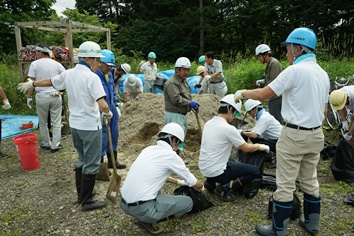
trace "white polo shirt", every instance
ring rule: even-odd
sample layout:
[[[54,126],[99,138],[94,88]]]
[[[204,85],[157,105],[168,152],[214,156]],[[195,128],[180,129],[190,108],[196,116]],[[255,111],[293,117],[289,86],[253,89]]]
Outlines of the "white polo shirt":
[[[183,161],[173,150],[171,146],[164,141],[159,140],[155,146],[150,146],[142,150],[142,151],[130,168],[125,180],[121,189],[121,195],[127,203],[131,203],[139,201],[145,201],[155,199],[158,193],[170,175],[174,173],[181,177],[185,181],[186,185],[191,186],[195,185],[197,182],[196,178],[185,165]]]
[[[96,130],[102,128],[98,103],[97,100],[106,96],[100,79],[97,74],[93,73],[89,67],[78,63],[73,69],[66,70],[58,76],[51,78],[51,82],[56,89],[61,90],[66,89],[68,100],[68,106],[70,113],[69,119],[70,127],[80,130]]]
[[[289,123],[307,128],[312,128],[320,126],[324,118],[325,105],[328,101],[329,82],[329,78],[327,74],[316,62],[315,57],[311,58],[311,55],[304,55],[297,59],[297,63],[290,66],[284,70],[268,85],[278,96],[282,95],[282,106],[281,113],[284,120]]]
[[[255,125],[252,130],[252,132],[256,133],[260,136],[264,136],[262,137],[266,140],[275,140],[279,139],[281,132],[282,126],[279,122],[279,121],[274,118],[270,113],[264,110],[261,115],[259,119],[256,121]]]
[[[223,72],[222,63],[220,60],[214,59],[214,61],[212,65],[210,65],[207,63],[204,64],[204,71],[205,71],[210,75],[214,74],[216,72],[220,72],[220,73],[216,78],[212,79],[209,80],[212,82],[223,81],[225,80]]]
[[[219,175],[223,173],[225,169],[231,153],[233,143],[237,148],[246,142],[245,141],[240,134],[236,127],[227,123],[227,122],[223,117],[216,116],[207,122],[204,127],[202,137],[201,146],[198,164],[200,170],[203,176],[208,177],[214,177]]]
[[[143,63],[140,69],[140,71],[144,73],[144,80],[150,81],[154,81],[156,79],[157,73],[157,64],[155,62],[152,64],[148,61],[144,63]]]
[[[125,80],[123,84],[123,89],[124,93],[133,94],[142,93],[143,91],[143,87],[141,79],[137,78],[136,83],[134,86],[130,86],[128,82],[128,79]]]

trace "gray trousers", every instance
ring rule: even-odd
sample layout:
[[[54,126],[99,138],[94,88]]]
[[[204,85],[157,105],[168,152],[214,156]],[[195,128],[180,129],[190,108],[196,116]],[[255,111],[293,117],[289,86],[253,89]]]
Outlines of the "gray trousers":
[[[167,217],[179,217],[191,211],[193,206],[193,202],[191,198],[187,196],[174,196],[163,194],[158,194],[155,200],[151,200],[141,205],[135,206],[129,206],[125,204],[120,199],[120,206],[125,213],[135,218],[140,221],[147,223],[155,223]]]

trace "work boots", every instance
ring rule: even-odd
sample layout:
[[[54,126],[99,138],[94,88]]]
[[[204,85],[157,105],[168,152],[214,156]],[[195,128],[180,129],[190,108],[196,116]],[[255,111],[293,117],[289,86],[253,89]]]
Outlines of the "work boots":
[[[114,158],[117,170],[118,169],[125,169],[126,167],[126,165],[124,164],[120,164],[117,160],[117,155],[118,155],[116,151],[114,151]],[[111,157],[110,154],[111,156],[111,154],[107,152],[106,155],[107,155],[108,163],[108,168],[113,168]]]
[[[273,211],[272,224],[268,226],[266,226],[259,224],[256,225],[255,229],[258,234],[265,236],[284,236],[288,235],[287,228],[287,224],[289,223],[292,210],[292,207],[293,201],[287,202],[282,202],[274,201],[273,199]]]
[[[98,209],[103,207],[108,203],[95,200],[92,199],[93,195],[93,190],[94,188],[96,175],[92,174],[81,174],[81,201],[81,210],[86,211]]]
[[[221,184],[217,187],[216,187],[215,191],[220,195],[223,201],[227,202],[231,202],[235,200],[237,198],[233,195],[229,194],[230,189],[228,183],[227,185],[223,185]]]
[[[304,193],[304,218],[300,218],[299,223],[304,229],[312,235],[314,235],[318,232],[319,228],[320,210],[320,204],[321,202],[319,197],[315,197],[311,195]]]

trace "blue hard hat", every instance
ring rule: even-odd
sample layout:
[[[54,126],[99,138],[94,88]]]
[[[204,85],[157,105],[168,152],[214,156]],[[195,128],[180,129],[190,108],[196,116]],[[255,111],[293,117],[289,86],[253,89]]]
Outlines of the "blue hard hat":
[[[102,51],[102,55],[105,57],[101,58],[101,62],[105,63],[109,66],[115,66],[115,57],[112,51],[105,49],[103,50]]]
[[[302,45],[314,50],[316,49],[316,44],[317,40],[314,31],[308,28],[301,27],[295,29],[290,33],[285,42],[282,42],[282,44],[286,46],[288,43],[292,43]]]

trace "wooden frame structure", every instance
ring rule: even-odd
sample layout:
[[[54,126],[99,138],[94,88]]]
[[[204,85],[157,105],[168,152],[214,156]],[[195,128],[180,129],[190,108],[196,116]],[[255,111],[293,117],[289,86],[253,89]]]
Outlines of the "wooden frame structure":
[[[69,61],[64,61],[61,63],[69,63],[69,66],[72,67],[74,66],[74,60],[73,41],[72,34],[75,33],[98,32],[106,33],[107,49],[111,50],[111,36],[109,28],[100,27],[73,21],[67,20],[61,21],[46,21],[24,22],[15,22],[15,28],[16,44],[18,51],[18,59],[19,57],[19,50],[22,46],[21,31],[21,27],[26,28],[42,30],[52,32],[59,32],[64,34],[65,40],[65,45],[69,50],[70,57]],[[31,61],[23,61],[19,60],[18,65],[23,76],[25,72],[24,68],[24,64],[31,63]]]

